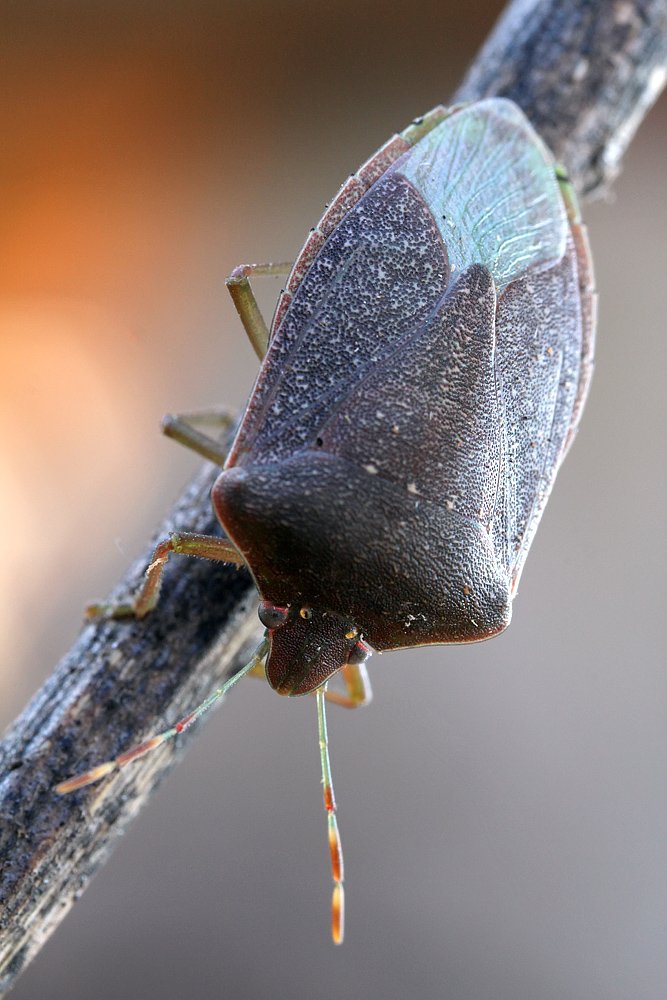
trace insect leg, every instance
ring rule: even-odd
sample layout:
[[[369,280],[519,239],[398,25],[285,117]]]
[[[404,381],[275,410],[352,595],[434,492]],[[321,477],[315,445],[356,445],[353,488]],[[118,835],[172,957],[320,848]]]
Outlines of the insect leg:
[[[67,794],[97,781],[134,760],[138,759],[186,730],[235,685],[245,675],[253,672],[260,665],[268,650],[268,644],[265,638],[253,654],[249,662],[245,665],[204,700],[201,704],[171,727],[161,733],[153,735],[112,760],[100,764],[86,772],[58,784],[54,790],[59,794]]]
[[[93,604],[86,607],[86,617],[91,620],[100,617],[122,618],[127,617],[142,618],[154,608],[158,600],[163,570],[171,553],[185,554],[211,560],[232,563],[238,566],[244,565],[244,558],[229,540],[213,536],[184,532],[178,532],[158,544],[154,552],[152,560],[146,571],[144,582],[132,601],[127,603]]]
[[[363,707],[369,704],[372,699],[372,689],[366,668],[364,664],[357,665],[347,664],[340,669],[345,683],[346,694],[334,691],[328,689],[324,691],[324,697],[327,702],[346,708],[352,708]],[[265,664],[259,661],[249,672],[247,676],[266,681]]]
[[[272,263],[239,265],[234,269],[226,280],[226,284],[245,330],[258,357],[262,360],[268,347],[269,333],[267,324],[263,317],[250,284],[250,276],[280,276],[289,274],[292,268],[292,263]]]
[[[344,681],[346,690],[345,694],[339,692],[327,690],[324,696],[328,702],[347,708],[363,707],[369,704],[372,699],[372,690],[365,664],[345,664],[340,671]]]
[[[325,709],[326,684],[315,692],[317,701],[319,745],[322,775],[324,806],[327,814],[328,836],[332,874],[334,884],[331,909],[332,921],[332,936],[334,944],[341,944],[344,936],[344,890],[343,886],[344,872],[343,856],[336,816],[336,805],[333,787],[328,749],[328,740]]]
[[[218,439],[202,433],[194,425],[198,423],[219,428],[221,432],[230,430],[235,423],[235,415],[226,409],[214,409],[205,411],[173,415],[169,414],[164,417],[161,425],[162,431],[165,435],[199,454],[218,465],[224,465],[228,449]]]

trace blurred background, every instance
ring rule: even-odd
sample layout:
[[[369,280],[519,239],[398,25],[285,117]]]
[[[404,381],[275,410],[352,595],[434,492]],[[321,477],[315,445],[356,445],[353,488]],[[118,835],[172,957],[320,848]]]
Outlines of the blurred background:
[[[489,644],[384,655],[372,660],[375,703],[363,712],[330,712],[330,740],[348,877],[348,937],[341,950],[329,943],[329,883],[313,702],[282,700],[261,684],[242,685],[213,719],[12,993],[16,1000],[290,997],[483,1000],[663,1000],[667,986],[667,828],[664,641],[665,479],[664,444],[667,284],[665,277],[667,103],[663,98],[644,123],[610,199],[587,206],[601,304],[596,378],[578,440],[562,471],[525,569],[510,631]],[[0,12],[0,511],[2,516],[0,706],[2,724],[12,720],[77,634],[83,605],[115,583],[198,463],[158,433],[161,414],[223,402],[242,406],[257,368],[224,287],[224,277],[237,262],[292,258],[342,180],[392,133],[450,94],[502,8],[501,2],[416,0],[401,6],[366,0],[144,0],[104,2],[4,0]],[[262,296],[268,313],[278,288],[267,283]]]

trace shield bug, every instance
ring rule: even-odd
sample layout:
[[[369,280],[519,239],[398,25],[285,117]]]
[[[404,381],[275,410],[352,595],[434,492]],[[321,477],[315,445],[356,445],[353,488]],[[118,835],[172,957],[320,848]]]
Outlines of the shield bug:
[[[517,106],[507,100],[495,98],[448,110],[440,106],[391,139],[343,185],[291,268],[268,333],[249,284],[251,275],[281,272],[280,264],[238,267],[227,283],[262,365],[229,455],[182,420],[168,421],[167,432],[225,465],[211,496],[225,539],[180,534],[159,545],[140,594],[125,608],[96,606],[95,612],[146,614],[157,600],[162,569],[171,550],[248,565],[258,587],[265,639],[248,666],[180,723],[117,758],[57,787],[62,793],[84,786],[184,730],[244,673],[264,669],[272,688],[286,695],[317,694],[322,769],[334,878],[334,939],[342,940],[342,863],[327,750],[324,699],[359,705],[370,696],[364,664],[371,652],[436,643],[469,643],[496,635],[507,627],[523,564],[558,469],[576,430],[592,371],[595,299],[586,235],[569,181]],[[346,697],[326,690],[327,681],[340,670],[347,687]]]

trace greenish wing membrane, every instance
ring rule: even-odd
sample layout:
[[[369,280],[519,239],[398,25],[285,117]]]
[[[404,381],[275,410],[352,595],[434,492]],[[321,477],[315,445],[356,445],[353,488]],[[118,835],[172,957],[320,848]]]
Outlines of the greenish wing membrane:
[[[429,206],[447,246],[453,273],[462,270],[474,263],[483,263],[492,274],[499,292],[529,267],[548,267],[560,260],[564,252],[568,224],[550,153],[515,104],[502,98],[492,98],[470,106],[446,119],[422,139],[390,169],[409,179]]]

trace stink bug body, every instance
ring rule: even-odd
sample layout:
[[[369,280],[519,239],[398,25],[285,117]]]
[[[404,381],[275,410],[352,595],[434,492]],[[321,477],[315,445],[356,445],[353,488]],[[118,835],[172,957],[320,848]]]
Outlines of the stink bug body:
[[[375,649],[486,639],[506,628],[521,568],[559,464],[572,437],[591,371],[592,299],[590,269],[583,233],[568,189],[565,199],[551,158],[515,104],[495,98],[449,114],[386,168],[386,159],[401,148],[396,139],[342,190],[358,200],[339,217],[330,210],[298,259],[276,315],[270,345],[227,464],[214,489],[213,503],[222,525],[251,568],[263,599],[290,610],[269,632],[268,680],[282,693],[301,694],[320,686],[359,646],[344,635],[353,627]],[[365,192],[358,178],[373,179],[377,169],[381,174]],[[298,614],[303,605],[312,610],[308,622]]]
[[[571,186],[519,109],[510,101],[495,98],[452,110],[437,108],[393,138],[348,180],[311,234],[291,270],[268,334],[249,286],[250,274],[280,272],[278,264],[238,268],[228,282],[245,326],[263,361],[241,425],[211,497],[226,539],[180,534],[159,546],[142,590],[131,606],[94,610],[145,615],[157,601],[161,571],[171,550],[248,565],[257,585],[266,639],[245,671],[264,665],[270,684],[282,694],[318,693],[322,763],[334,876],[334,937],[342,937],[342,865],[327,756],[323,706],[327,680],[340,669],[348,687],[347,703],[360,704],[367,696],[363,663],[371,651],[436,643],[461,643],[487,639],[507,627],[522,566],[559,466],[575,433],[591,374],[595,303],[589,251]],[[177,725],[112,762],[58,786],[63,793],[85,785],[182,731],[228,688],[228,684]],[[210,457],[222,459],[218,446],[176,419],[167,430]]]

